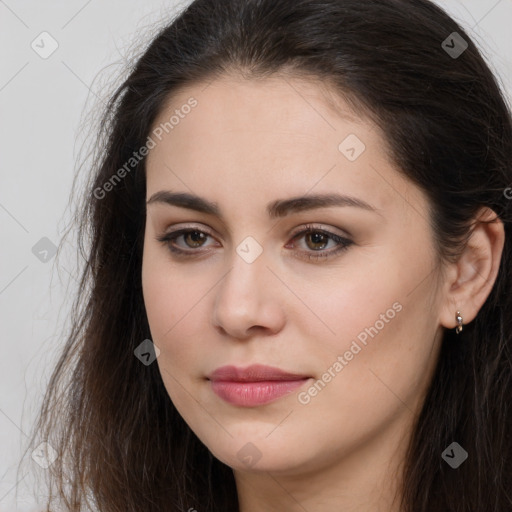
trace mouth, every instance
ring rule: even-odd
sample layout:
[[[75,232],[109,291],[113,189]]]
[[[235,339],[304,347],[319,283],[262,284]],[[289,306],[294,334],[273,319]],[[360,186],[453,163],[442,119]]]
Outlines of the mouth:
[[[211,373],[208,378],[211,384],[212,391],[223,400],[233,405],[244,407],[252,407],[265,404],[276,400],[294,391],[300,387],[312,377],[300,374],[290,373],[275,367],[260,365],[253,365],[246,368],[240,368],[233,366],[224,366]]]

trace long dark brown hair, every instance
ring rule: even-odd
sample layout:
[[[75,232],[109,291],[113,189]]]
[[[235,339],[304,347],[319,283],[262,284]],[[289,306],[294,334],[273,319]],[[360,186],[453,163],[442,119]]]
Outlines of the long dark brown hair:
[[[495,285],[477,316],[458,336],[446,329],[436,370],[413,432],[405,464],[402,502],[403,512],[512,512],[512,234],[511,230],[512,138],[510,110],[495,77],[465,30],[436,5],[427,0],[196,0],[170,21],[151,42],[106,106],[98,139],[98,155],[76,216],[78,243],[85,262],[72,310],[72,328],[52,375],[34,429],[31,447],[47,440],[59,456],[48,469],[48,507],[66,511],[137,512],[165,511],[236,512],[239,504],[232,470],[212,455],[181,418],[166,392],[157,364],[144,365],[133,353],[143,340],[151,338],[142,296],[141,271],[145,215],[145,158],[135,164],[111,187],[104,186],[146,143],[156,117],[177,88],[236,72],[248,80],[285,73],[329,84],[361,114],[370,117],[384,132],[398,170],[426,193],[431,205],[430,218],[439,258],[454,262],[463,248],[481,206],[491,207],[504,223],[506,240]],[[470,454],[460,468],[452,469],[440,455],[455,440]]]

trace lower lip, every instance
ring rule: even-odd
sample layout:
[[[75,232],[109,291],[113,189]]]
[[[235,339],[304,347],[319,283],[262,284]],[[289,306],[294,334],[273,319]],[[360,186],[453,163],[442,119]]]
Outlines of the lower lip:
[[[238,382],[230,381],[211,381],[212,390],[221,398],[227,402],[234,405],[247,407],[256,406],[268,403],[292,392],[304,384],[309,378],[299,380],[285,381]]]

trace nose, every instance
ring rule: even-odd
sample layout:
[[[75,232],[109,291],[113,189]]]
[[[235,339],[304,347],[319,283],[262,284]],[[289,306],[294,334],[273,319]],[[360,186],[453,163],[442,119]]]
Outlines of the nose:
[[[214,304],[213,319],[214,326],[224,334],[237,339],[247,339],[256,334],[260,335],[264,333],[270,335],[276,334],[282,329],[285,321],[282,296],[285,290],[281,282],[268,267],[268,262],[264,252],[250,264],[235,252],[232,261],[232,267],[218,285]]]

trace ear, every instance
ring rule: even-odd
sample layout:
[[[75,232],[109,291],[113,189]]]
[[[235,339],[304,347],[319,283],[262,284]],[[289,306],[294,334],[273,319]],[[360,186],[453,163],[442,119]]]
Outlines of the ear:
[[[444,286],[444,299],[440,315],[440,323],[447,328],[453,328],[457,327],[456,312],[460,311],[464,324],[471,322],[476,316],[489,295],[495,282],[498,272],[505,240],[505,236],[503,223],[492,209],[483,206],[475,217],[475,226],[466,247],[457,262],[448,264]]]

